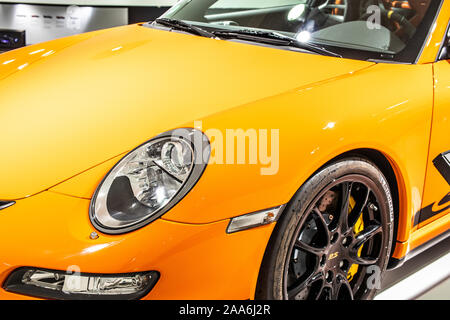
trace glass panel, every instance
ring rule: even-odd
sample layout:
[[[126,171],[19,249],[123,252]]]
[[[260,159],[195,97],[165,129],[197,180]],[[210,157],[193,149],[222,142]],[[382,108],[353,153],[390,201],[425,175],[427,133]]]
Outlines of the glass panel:
[[[244,0],[240,1],[228,0],[182,0],[179,4],[167,12],[164,17],[189,21],[204,26],[212,26],[228,30],[252,29],[281,32],[300,41],[341,48],[394,55],[400,52],[413,42],[415,48],[423,45],[425,32],[418,32],[421,28],[428,29],[430,24],[422,23],[426,16],[433,18],[437,12],[438,6],[431,0],[390,1],[386,0]],[[416,40],[415,34],[420,34],[422,38]]]

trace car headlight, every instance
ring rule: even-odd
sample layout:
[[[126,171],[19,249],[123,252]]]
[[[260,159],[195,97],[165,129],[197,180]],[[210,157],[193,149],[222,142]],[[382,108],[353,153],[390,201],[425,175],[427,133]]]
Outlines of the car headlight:
[[[192,188],[203,173],[210,156],[210,146],[208,138],[201,132],[195,129],[178,129],[164,133],[133,150],[114,166],[99,185],[91,201],[90,214],[91,221],[97,229],[105,233],[114,234],[129,232],[148,224],[161,216],[178,203]]]
[[[42,269],[31,267],[23,267],[15,270],[10,274],[3,285],[3,289],[7,291],[19,294],[49,299],[70,299],[74,300],[83,299],[96,299],[107,300],[118,299],[122,300],[127,299],[138,299],[148,294],[158,281],[160,276],[157,271],[153,271],[123,274],[96,274],[67,272],[55,270]]]

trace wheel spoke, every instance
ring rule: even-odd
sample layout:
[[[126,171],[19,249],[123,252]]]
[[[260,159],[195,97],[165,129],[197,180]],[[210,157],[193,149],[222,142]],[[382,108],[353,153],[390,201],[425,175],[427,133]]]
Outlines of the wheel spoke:
[[[312,272],[305,280],[296,285],[292,288],[288,290],[288,299],[290,300],[294,300],[297,295],[302,291],[309,288],[313,283],[323,278],[323,275],[320,273],[316,273]]]
[[[374,258],[368,257],[360,257],[356,255],[351,255],[349,258],[350,262],[354,264],[357,264],[361,266],[367,266],[376,264],[378,261],[378,257]]]
[[[354,299],[353,295],[353,291],[349,282],[347,278],[343,276],[342,276],[337,279],[337,283],[333,291],[333,300],[340,300],[338,299],[343,298],[347,297],[350,301]]]
[[[321,280],[321,284],[319,289],[315,295],[316,296],[312,297],[312,300],[319,300],[321,297],[323,293],[326,286],[325,284],[326,282],[324,278],[323,277],[322,275]]]
[[[345,276],[344,279],[343,285],[348,291],[349,296],[350,300],[354,300],[354,297],[352,288],[347,278]]]
[[[340,289],[341,285],[340,283],[336,283],[337,281],[337,279],[331,289],[331,295],[330,300],[338,300],[338,296]]]
[[[339,223],[341,230],[346,231],[348,228],[348,218],[349,204],[351,193],[352,187],[352,183],[350,182],[344,182],[341,186],[341,191],[340,204],[339,211],[340,209]]]
[[[364,230],[359,233],[355,236],[355,241],[353,245],[352,246],[352,250],[356,251],[356,252],[368,241],[373,238],[376,234],[381,233],[382,233],[382,228],[381,224],[377,223],[375,223],[365,227]]]
[[[297,248],[307,252],[315,255],[320,256],[325,248],[321,248],[315,247],[311,245],[307,244],[300,240],[297,240],[294,245]]]
[[[353,228],[361,216],[365,207],[366,207],[368,203],[369,197],[371,190],[367,187],[363,187],[365,188],[365,190],[355,197],[356,203],[354,207],[351,211],[348,218],[348,223],[350,228]]]
[[[310,287],[315,283],[319,281],[321,281],[320,287],[318,291],[314,295],[313,297],[307,297],[310,298],[312,300],[318,300],[322,293],[324,288],[325,282],[325,281],[324,277],[322,273],[318,273],[312,277],[308,285]]]
[[[330,236],[330,232],[328,228],[328,225],[322,212],[316,207],[314,207],[313,211],[315,214],[319,219],[322,225],[324,233],[324,235],[326,238],[326,246],[330,245],[331,238]]]
[[[382,233],[382,227],[379,223],[375,223],[365,227],[363,231],[362,231],[356,235],[355,240],[351,247],[349,251],[349,257],[352,263],[355,263],[361,265],[371,265],[377,263],[378,257],[372,258],[374,257],[363,257],[359,256],[359,252],[361,247],[370,240],[377,234]]]

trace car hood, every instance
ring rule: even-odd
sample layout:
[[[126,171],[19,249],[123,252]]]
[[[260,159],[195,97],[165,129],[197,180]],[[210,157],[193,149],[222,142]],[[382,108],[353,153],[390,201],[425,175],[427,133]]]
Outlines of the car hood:
[[[19,199],[38,193],[129,150],[162,132],[181,126],[194,126],[194,121],[219,112],[314,83],[348,74],[371,65],[370,63],[288,51],[234,42],[211,39],[185,34],[154,29],[139,25],[132,25],[72,37],[32,46],[0,55],[0,149],[0,199],[6,200]]]

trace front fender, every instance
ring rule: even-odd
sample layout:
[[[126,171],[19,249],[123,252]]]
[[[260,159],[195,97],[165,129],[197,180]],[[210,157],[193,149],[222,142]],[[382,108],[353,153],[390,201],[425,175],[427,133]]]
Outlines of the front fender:
[[[302,184],[323,164],[341,154],[354,149],[369,148],[382,152],[391,161],[400,183],[399,187],[402,195],[398,241],[407,241],[412,227],[411,221],[415,211],[420,210],[431,122],[433,94],[431,65],[401,65],[379,64],[355,73],[301,88],[210,116],[185,125],[199,127],[207,134],[213,144],[212,158],[216,163],[210,164],[193,190],[176,206],[161,218],[165,220],[188,223],[209,223],[287,203]],[[120,157],[118,157],[52,189],[52,191],[88,198],[93,194],[98,183]],[[237,147],[237,143],[231,144],[230,131],[240,129],[250,137],[257,139],[257,162],[249,151],[256,152],[247,143],[244,149]],[[238,164],[238,153],[245,150],[244,164]],[[271,157],[271,162],[264,161],[260,154]],[[272,146],[276,154],[270,155]]]

